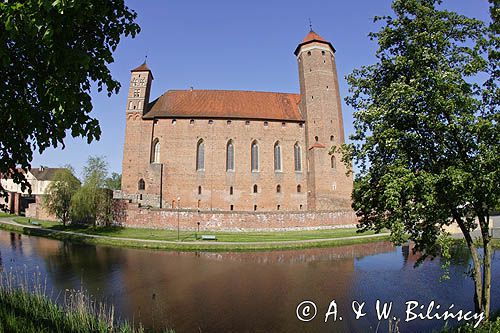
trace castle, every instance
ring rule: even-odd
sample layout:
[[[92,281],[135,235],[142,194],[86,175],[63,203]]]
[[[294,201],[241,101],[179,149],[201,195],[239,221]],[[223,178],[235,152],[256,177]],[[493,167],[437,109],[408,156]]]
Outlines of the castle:
[[[330,154],[330,148],[344,143],[344,131],[334,48],[332,44],[311,30],[295,50],[299,72],[300,94],[268,92],[211,90],[170,90],[151,102],[149,98],[154,75],[146,63],[132,70],[126,109],[126,127],[122,174],[122,197],[140,206],[165,209],[180,208],[201,211],[271,212],[282,211],[334,211],[349,209],[352,186],[352,176],[346,176],[346,170],[338,154]]]

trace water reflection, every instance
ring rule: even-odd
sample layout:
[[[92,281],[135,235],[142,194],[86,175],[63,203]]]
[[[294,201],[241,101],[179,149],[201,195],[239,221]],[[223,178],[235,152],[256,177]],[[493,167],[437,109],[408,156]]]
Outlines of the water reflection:
[[[440,284],[441,269],[439,259],[426,262],[422,267],[412,268],[418,257],[407,247],[394,248],[387,242],[354,245],[334,248],[250,253],[189,253],[149,251],[80,245],[26,236],[20,237],[0,231],[0,251],[7,266],[39,270],[48,278],[48,285],[56,291],[82,287],[97,297],[114,303],[120,316],[143,323],[150,329],[172,327],[178,332],[252,331],[279,332],[364,331],[376,331],[377,320],[373,311],[360,320],[355,320],[350,310],[352,300],[366,301],[367,307],[379,299],[394,301],[394,306],[401,310],[405,301],[411,299],[426,301],[434,299],[446,304],[454,302],[457,307],[470,308],[472,304],[472,282],[463,275],[469,261],[466,252],[457,256],[450,269],[451,279]],[[315,301],[319,311],[317,318],[309,323],[299,322],[295,316],[296,306],[305,299]],[[424,332],[443,326],[442,322],[427,321],[401,326],[403,332]],[[324,323],[324,315],[332,298],[337,301],[343,321]],[[500,273],[498,269],[499,260],[494,258],[492,308],[498,309]],[[378,332],[387,331],[387,323],[382,323]]]

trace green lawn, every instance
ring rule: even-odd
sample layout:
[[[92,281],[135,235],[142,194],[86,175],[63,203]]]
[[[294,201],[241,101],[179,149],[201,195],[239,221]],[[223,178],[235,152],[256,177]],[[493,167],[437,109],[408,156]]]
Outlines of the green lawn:
[[[13,217],[16,215],[12,215],[4,212],[0,212],[0,218],[5,217]]]
[[[287,241],[321,239],[334,238],[374,234],[375,232],[357,233],[355,228],[339,228],[337,229],[301,231],[271,232],[225,232],[201,231],[197,238],[202,234],[216,235],[218,242],[254,242]],[[138,239],[156,240],[177,241],[177,230],[166,230],[112,227],[97,227],[75,226],[69,225],[65,227],[56,222],[36,220],[43,228],[54,230],[79,232],[87,234]],[[195,241],[195,231],[180,231],[180,239],[183,241]],[[31,224],[32,219],[21,217],[17,217],[12,220],[22,224]]]

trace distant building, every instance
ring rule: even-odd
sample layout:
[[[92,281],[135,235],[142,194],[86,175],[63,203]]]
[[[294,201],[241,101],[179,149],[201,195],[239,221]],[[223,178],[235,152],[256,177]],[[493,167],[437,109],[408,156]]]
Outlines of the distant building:
[[[50,220],[56,220],[55,216],[48,214],[42,206],[42,201],[47,188],[52,182],[55,175],[62,168],[54,168],[41,167],[30,169],[25,175],[25,177],[31,186],[31,194],[28,190],[22,191],[21,186],[15,183],[11,177],[7,176],[4,180],[2,176],[1,183],[2,187],[9,193],[7,199],[3,198],[0,198],[0,205],[4,205],[4,210],[12,214],[21,215],[25,215],[28,217]]]
[[[121,197],[144,206],[163,208],[176,208],[179,200],[182,208],[204,211],[330,211],[350,209],[353,182],[351,176],[346,176],[346,170],[339,154],[329,155],[330,147],[344,143],[344,130],[334,48],[331,43],[311,30],[295,50],[299,73],[300,93],[211,90],[171,90],[150,102],[150,97],[153,75],[146,63],[132,70],[130,85],[125,114],[126,128],[123,160]]]

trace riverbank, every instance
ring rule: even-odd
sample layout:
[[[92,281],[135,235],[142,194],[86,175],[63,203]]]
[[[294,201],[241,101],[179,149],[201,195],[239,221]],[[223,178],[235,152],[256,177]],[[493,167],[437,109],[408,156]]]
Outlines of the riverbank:
[[[189,231],[180,231],[179,236],[179,242],[177,231],[127,228],[115,227],[100,227],[96,228],[80,226],[63,226],[57,223],[48,221],[37,221],[39,226],[32,225],[31,220],[20,217],[5,217],[0,219],[0,228],[6,230],[29,235],[45,237],[60,240],[67,240],[80,243],[124,247],[182,251],[260,251],[325,247],[383,241],[388,239],[388,234],[384,233],[380,234],[369,233],[357,234],[354,228],[343,228],[320,230],[273,232],[215,232],[205,231],[201,234],[216,236],[217,241],[199,241],[200,234]]]
[[[0,332],[20,332],[27,333],[50,332],[58,333],[69,332],[79,332],[84,333],[91,332],[114,333],[144,333],[144,329],[140,324],[136,327],[127,321],[117,321],[114,312],[114,308],[103,303],[95,301],[92,297],[82,290],[66,290],[63,295],[63,305],[54,302],[46,295],[44,286],[38,281],[32,281],[27,277],[10,273],[6,275],[2,274],[0,281]],[[172,333],[175,331],[166,329],[162,332]]]

